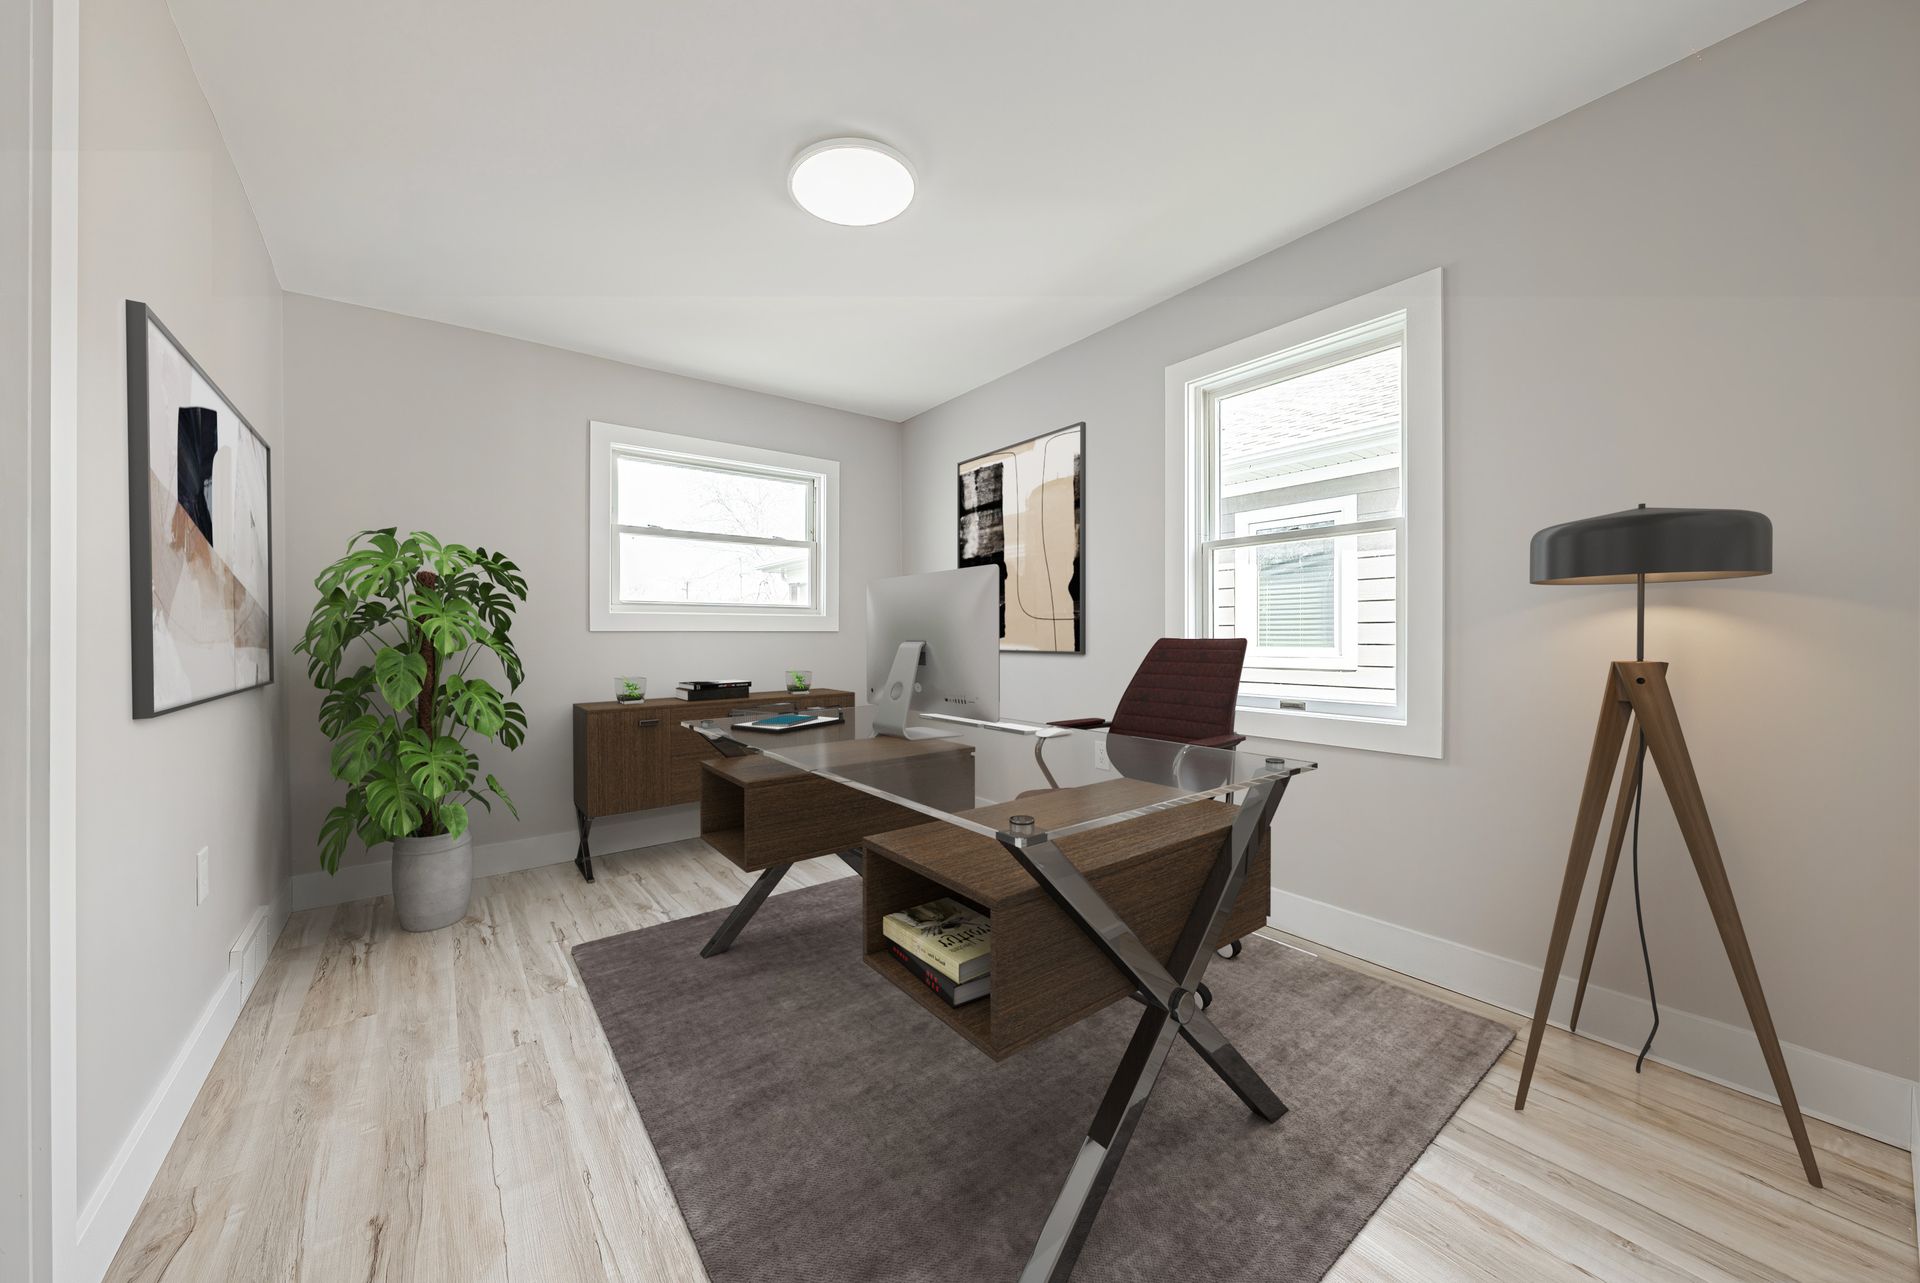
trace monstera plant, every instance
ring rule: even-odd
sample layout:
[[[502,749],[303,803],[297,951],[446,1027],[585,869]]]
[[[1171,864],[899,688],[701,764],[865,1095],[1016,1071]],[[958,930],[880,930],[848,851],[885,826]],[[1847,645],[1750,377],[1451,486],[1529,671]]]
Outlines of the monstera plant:
[[[490,740],[515,749],[525,737],[526,713],[511,697],[524,673],[510,636],[516,606],[527,598],[527,585],[517,566],[501,553],[450,543],[418,530],[402,538],[388,528],[361,532],[350,541],[347,552],[314,580],[320,595],[295,651],[307,655],[309,677],[324,694],[318,723],[332,744],[330,773],[346,787],[345,797],[325,818],[319,835],[321,864],[332,874],[354,834],[370,847],[394,841],[395,904],[403,925],[447,915],[459,898],[452,922],[465,915],[471,880],[468,806],[476,802],[490,810],[494,799],[518,817],[513,801],[493,774],[483,775],[474,744]],[[430,913],[419,913],[423,891],[433,891],[439,903]]]

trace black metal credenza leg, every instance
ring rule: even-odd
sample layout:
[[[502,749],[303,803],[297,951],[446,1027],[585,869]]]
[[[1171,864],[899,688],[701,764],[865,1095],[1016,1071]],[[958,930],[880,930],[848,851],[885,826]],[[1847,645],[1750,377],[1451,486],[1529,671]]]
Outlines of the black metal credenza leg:
[[[1267,830],[1287,783],[1283,778],[1251,786],[1219,856],[1164,967],[1059,849],[1043,835],[1003,834],[1000,841],[1042,888],[1136,986],[1146,1007],[1021,1275],[1021,1283],[1062,1283],[1069,1278],[1176,1036],[1183,1037],[1252,1112],[1269,1122],[1278,1121],[1287,1107],[1202,1011],[1199,989],[1220,928],[1243,887],[1253,846]]]
[[[579,840],[575,860],[576,866],[586,882],[595,881],[589,837],[593,820],[577,807],[576,818]]]

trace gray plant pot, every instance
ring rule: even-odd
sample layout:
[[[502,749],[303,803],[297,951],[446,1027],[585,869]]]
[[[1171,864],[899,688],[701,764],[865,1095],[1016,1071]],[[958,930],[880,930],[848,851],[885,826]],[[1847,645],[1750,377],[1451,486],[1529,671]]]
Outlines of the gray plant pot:
[[[456,838],[448,835],[397,839],[393,844],[392,876],[396,917],[402,929],[414,932],[435,931],[464,919],[469,907],[472,887],[472,860],[471,837],[469,832]]]

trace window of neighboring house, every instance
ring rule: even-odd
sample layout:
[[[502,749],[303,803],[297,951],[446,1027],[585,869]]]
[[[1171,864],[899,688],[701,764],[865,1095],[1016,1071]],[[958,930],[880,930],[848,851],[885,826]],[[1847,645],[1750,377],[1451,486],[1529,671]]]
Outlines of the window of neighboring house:
[[[1241,731],[1260,737],[1440,755],[1441,470],[1439,273],[1435,272],[1183,363],[1169,370],[1170,553],[1169,615],[1184,636],[1246,637],[1248,648],[1239,697]]]
[[[590,474],[595,526],[590,555],[593,592],[591,627],[602,630],[816,630],[836,628],[838,465],[832,461],[597,423],[592,424]]]
[[[1286,539],[1279,543],[1243,545],[1231,562],[1230,579],[1222,585],[1221,609],[1231,611],[1237,606],[1248,613],[1240,625],[1257,662],[1337,670],[1357,663],[1357,570],[1354,557],[1341,539]],[[1253,509],[1230,514],[1234,536],[1280,535],[1347,524],[1354,520],[1355,496],[1348,495],[1325,500]]]

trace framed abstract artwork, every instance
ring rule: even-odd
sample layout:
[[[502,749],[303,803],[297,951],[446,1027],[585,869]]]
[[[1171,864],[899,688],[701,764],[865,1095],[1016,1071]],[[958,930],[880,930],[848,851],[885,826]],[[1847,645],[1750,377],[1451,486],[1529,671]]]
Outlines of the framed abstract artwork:
[[[960,463],[958,474],[958,566],[995,565],[1001,574],[1001,650],[1084,655],[1084,421]]]
[[[151,718],[270,683],[274,677],[269,447],[146,304],[129,300],[126,309],[129,417],[128,424],[132,703],[135,718]]]

